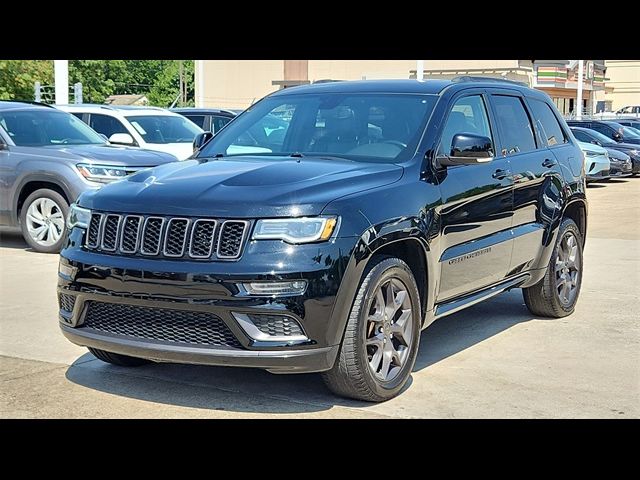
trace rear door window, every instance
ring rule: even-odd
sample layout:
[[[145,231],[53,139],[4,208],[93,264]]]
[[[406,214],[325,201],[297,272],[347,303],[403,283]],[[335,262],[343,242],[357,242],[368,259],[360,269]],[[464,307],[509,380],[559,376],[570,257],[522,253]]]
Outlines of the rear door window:
[[[536,149],[536,144],[532,125],[528,114],[520,97],[504,95],[492,95],[491,100],[494,108],[502,145],[502,154],[506,156],[529,152]]]

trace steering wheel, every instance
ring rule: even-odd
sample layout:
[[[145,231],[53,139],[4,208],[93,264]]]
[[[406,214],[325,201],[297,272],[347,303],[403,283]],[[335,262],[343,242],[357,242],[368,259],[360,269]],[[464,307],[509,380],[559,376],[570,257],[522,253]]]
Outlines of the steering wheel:
[[[399,147],[403,149],[407,147],[407,144],[404,143],[396,140],[385,140],[381,142],[379,143],[381,143],[393,145]]]

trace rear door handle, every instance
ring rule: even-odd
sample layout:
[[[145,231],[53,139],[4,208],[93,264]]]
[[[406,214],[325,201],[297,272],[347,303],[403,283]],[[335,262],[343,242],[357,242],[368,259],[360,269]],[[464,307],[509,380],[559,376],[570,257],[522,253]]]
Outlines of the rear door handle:
[[[496,179],[501,180],[511,175],[511,171],[506,169],[497,169],[492,175],[492,177]]]
[[[552,159],[546,159],[542,162],[542,166],[546,168],[550,168],[557,165],[557,161]]]

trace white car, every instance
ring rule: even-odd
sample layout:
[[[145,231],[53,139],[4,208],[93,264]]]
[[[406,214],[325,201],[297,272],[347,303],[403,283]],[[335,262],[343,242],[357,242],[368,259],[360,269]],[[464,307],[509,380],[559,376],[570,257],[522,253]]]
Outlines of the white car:
[[[610,162],[608,154],[605,148],[589,143],[578,141],[578,144],[584,154],[585,169],[587,181],[592,181],[605,179],[610,177]]]
[[[156,107],[116,106],[93,104],[81,104],[77,105],[59,105],[55,107],[74,115],[86,123],[97,132],[107,137],[110,143],[138,147],[172,154],[179,160],[183,160],[189,157],[193,152],[192,142],[197,134],[202,133],[202,129],[181,115]]]

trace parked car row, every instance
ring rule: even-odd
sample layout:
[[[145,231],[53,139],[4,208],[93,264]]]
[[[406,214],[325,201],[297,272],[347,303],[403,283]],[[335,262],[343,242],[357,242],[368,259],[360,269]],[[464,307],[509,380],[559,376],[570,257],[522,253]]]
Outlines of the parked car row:
[[[571,120],[567,122],[585,154],[586,170],[588,180],[602,179],[611,176],[620,176],[635,175],[640,173],[640,132],[633,127],[621,125],[617,121],[593,120],[585,120],[579,121]],[[605,162],[603,157],[606,156],[610,164],[608,168],[599,169]]]
[[[188,158],[192,155],[194,138],[205,131],[193,122],[205,115],[207,122],[202,125],[217,132],[236,115],[236,111],[192,109],[179,109],[180,114],[159,108],[97,105],[87,104],[55,107],[33,102],[0,101],[0,225],[19,226],[27,243],[36,251],[51,253],[61,250],[70,205],[83,191],[95,189],[143,169]]]

